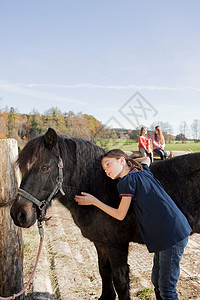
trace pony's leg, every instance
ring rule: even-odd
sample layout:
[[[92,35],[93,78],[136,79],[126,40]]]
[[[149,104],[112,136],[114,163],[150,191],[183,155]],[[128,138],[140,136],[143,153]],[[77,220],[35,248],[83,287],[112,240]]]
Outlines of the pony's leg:
[[[116,295],[113,287],[112,278],[112,272],[110,262],[107,255],[106,250],[103,244],[99,243],[94,243],[97,250],[98,257],[99,271],[100,274],[102,279],[102,293],[100,298],[98,299],[101,300],[114,300],[116,299]]]
[[[118,247],[107,249],[108,254],[111,265],[114,285],[119,298],[119,300],[130,300],[129,287],[129,267],[127,263],[128,251],[128,243],[123,243],[125,244],[115,245]]]

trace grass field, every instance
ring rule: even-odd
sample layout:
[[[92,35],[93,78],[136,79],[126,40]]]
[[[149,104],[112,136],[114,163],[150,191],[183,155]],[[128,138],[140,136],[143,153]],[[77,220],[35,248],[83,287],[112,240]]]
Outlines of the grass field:
[[[138,149],[138,143],[132,140],[120,139],[99,139],[95,141],[97,145],[105,149],[106,150],[110,150],[116,148],[123,149],[121,150],[128,151],[137,151]],[[186,151],[190,150],[193,152],[200,152],[200,142],[188,141],[184,142],[178,141],[173,141],[166,143],[165,149],[169,151],[171,150],[178,151]]]

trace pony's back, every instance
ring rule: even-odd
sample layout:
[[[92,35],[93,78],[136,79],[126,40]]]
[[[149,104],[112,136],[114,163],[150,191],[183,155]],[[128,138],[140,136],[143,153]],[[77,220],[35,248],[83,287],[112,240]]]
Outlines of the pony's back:
[[[160,181],[164,188],[188,219],[189,222],[194,232],[200,232],[200,153],[192,153],[186,155],[175,157],[168,160],[153,163],[150,168],[156,178]]]

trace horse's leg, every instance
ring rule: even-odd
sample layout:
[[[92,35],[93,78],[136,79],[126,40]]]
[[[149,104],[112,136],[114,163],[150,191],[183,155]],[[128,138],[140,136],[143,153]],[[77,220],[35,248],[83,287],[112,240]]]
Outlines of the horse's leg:
[[[107,250],[109,258],[111,265],[113,278],[114,286],[118,295],[119,299],[120,300],[130,300],[129,287],[129,267],[127,263],[128,251],[128,243],[123,243],[125,244],[115,245],[118,247],[112,248],[108,248]]]
[[[116,295],[113,287],[112,278],[112,272],[110,264],[110,262],[107,255],[106,250],[103,244],[99,243],[94,243],[97,250],[98,257],[99,271],[100,274],[102,279],[102,294],[99,300],[114,300],[116,299]]]

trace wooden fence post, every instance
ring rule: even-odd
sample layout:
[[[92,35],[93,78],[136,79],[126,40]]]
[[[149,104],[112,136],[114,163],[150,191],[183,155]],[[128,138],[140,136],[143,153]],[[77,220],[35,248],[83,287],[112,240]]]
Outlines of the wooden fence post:
[[[7,203],[16,197],[16,191],[18,187],[20,179],[19,174],[19,170],[14,167],[13,164],[17,159],[18,151],[17,141],[13,139],[0,139],[0,210],[0,296],[5,297],[11,296],[21,291],[24,287],[23,282],[23,241],[22,236],[21,229],[15,226],[10,216],[10,208],[11,206]],[[15,299],[25,299],[25,295],[23,295]]]

